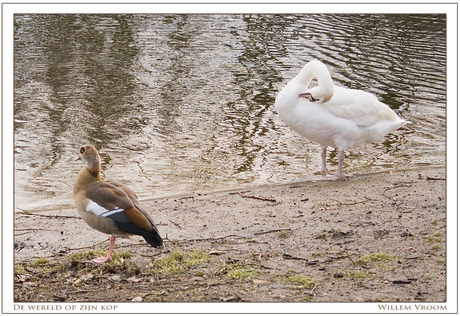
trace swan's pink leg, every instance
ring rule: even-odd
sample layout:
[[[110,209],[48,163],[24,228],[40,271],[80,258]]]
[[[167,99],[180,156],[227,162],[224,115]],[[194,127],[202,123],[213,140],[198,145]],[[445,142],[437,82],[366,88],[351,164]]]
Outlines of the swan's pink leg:
[[[343,150],[339,150],[338,159],[339,161],[337,171],[335,175],[339,181],[340,178],[341,180],[342,178],[342,173],[344,158],[344,152]]]
[[[104,263],[110,260],[111,260],[113,250],[116,238],[116,237],[112,235],[110,238],[110,244],[108,252],[107,257],[98,257],[93,259],[92,261],[97,264]]]
[[[315,179],[315,181],[334,180],[341,180],[342,178],[342,173],[344,158],[344,151],[339,150],[338,157],[339,162],[337,171],[335,175],[327,175],[327,166],[326,159],[327,147],[321,147],[322,151],[321,152],[321,156],[322,164],[321,173],[322,175],[320,179]]]
[[[324,176],[328,175],[327,174],[326,154],[327,147],[320,147],[322,148],[321,155],[322,164],[321,173]]]

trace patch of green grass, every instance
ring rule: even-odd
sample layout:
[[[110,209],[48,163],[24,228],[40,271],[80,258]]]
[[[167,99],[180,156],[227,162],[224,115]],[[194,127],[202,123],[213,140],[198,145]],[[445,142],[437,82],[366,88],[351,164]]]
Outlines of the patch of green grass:
[[[64,267],[62,265],[56,264],[51,263],[49,259],[45,258],[39,258],[34,262],[29,264],[29,266],[32,266],[38,269],[40,273],[46,273],[44,274],[55,272],[59,272],[63,271]]]
[[[431,237],[426,238],[425,241],[431,243],[438,243],[442,242],[442,238],[438,237],[431,236]]]
[[[112,256],[112,259],[117,260],[122,258],[125,259],[129,259],[133,257],[133,255],[132,251],[128,250],[129,251],[121,252],[114,252]]]
[[[434,245],[433,245],[431,249],[435,251],[437,251],[441,249],[441,246],[438,244]]]
[[[112,255],[112,259],[104,264],[102,267],[104,271],[108,271],[114,273],[120,271],[136,274],[140,274],[140,269],[138,265],[133,261],[129,260],[133,255],[131,251],[127,251],[123,252],[114,252]]]
[[[423,274],[422,280],[433,280],[437,278],[432,274],[428,273],[427,273],[424,275]]]
[[[361,280],[361,281],[372,275],[368,272],[363,270],[358,270],[360,271],[354,271],[346,272],[345,275],[350,278],[355,279]]]
[[[289,236],[290,232],[289,230],[281,230],[280,232],[279,230],[278,237],[281,238],[287,238]]]
[[[95,264],[91,263],[91,260],[98,257],[105,257],[107,254],[107,250],[87,250],[89,251],[77,252],[68,256],[73,266],[77,266],[81,273],[92,273],[98,275],[107,272],[115,273],[116,272],[122,271],[135,274],[139,274],[140,270],[136,263],[129,260],[133,255],[132,251],[118,252],[113,252],[111,260],[105,263],[101,264]]]
[[[32,262],[23,263],[19,263],[14,265],[14,274],[17,275],[27,274],[31,273],[37,276],[42,275],[53,273],[59,273],[65,271],[66,269],[62,264],[52,263],[49,259],[45,258],[40,258]]]
[[[331,238],[336,238],[342,236],[344,233],[339,230],[335,229],[331,231],[330,230],[331,236]]]
[[[325,230],[321,231],[321,232],[317,234],[316,239],[321,239],[326,240],[327,238],[327,232],[328,231]]]
[[[437,263],[441,264],[445,264],[446,262],[446,258],[444,257],[438,257],[436,260]]]
[[[207,262],[210,260],[210,256],[205,252],[197,250],[189,251],[185,251],[181,249],[176,248],[167,256],[163,258],[154,261],[153,267],[150,272],[152,275],[156,275],[158,276],[163,275],[178,274],[182,273],[191,267],[199,264]]]
[[[371,253],[367,255],[361,257],[360,260],[363,263],[368,264],[378,262],[389,262],[396,261],[397,257],[392,255],[387,252],[381,253],[383,252],[377,252],[375,253]]]
[[[88,251],[72,253],[69,257],[69,259],[73,261],[80,261],[91,260],[97,257],[104,257],[108,254],[106,250],[88,250]],[[129,251],[121,252],[116,252],[116,251],[112,253],[112,258],[109,262],[113,261],[115,262],[122,261],[126,259],[129,259],[133,256],[132,252],[128,250]]]
[[[14,267],[14,274],[17,275],[27,274],[27,271],[24,265],[22,264],[15,264]]]
[[[72,253],[73,254],[69,255],[69,259],[73,261],[82,261],[94,259],[94,258],[99,257],[105,256],[107,255],[107,251],[105,250],[89,250],[87,251]]]
[[[439,232],[437,232],[432,235],[432,236],[425,238],[425,241],[431,243],[439,243],[443,242],[442,234]]]
[[[311,277],[303,275],[299,275],[298,274],[294,275],[288,276],[284,278],[285,282],[286,282],[293,285],[300,286],[307,288],[312,288],[314,287],[316,283],[315,282]]]
[[[260,243],[260,240],[252,238],[248,239],[247,238],[246,242],[251,243],[258,243],[256,244]]]
[[[49,260],[46,258],[41,258],[37,259],[34,263],[34,265],[39,266],[41,266],[49,264]]]
[[[166,296],[170,294],[173,290],[167,289],[163,289],[156,291],[152,291],[152,293],[151,294],[155,296]]]
[[[227,267],[227,271],[226,274],[227,276],[235,279],[239,279],[239,280],[253,277],[258,274],[258,271],[252,268],[243,266],[241,264],[235,263],[237,264],[232,264]]]

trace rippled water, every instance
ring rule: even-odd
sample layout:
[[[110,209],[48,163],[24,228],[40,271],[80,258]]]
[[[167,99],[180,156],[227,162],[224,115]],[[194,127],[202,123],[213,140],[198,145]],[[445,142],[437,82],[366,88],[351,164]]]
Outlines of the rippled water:
[[[198,190],[212,190],[292,181],[307,177],[320,169],[319,146],[298,136],[280,121],[273,106],[277,92],[312,58],[320,59],[328,65],[335,84],[370,91],[412,124],[389,135],[380,143],[365,145],[347,152],[344,174],[369,172],[445,162],[445,87],[446,23],[444,15],[163,15],[20,15],[15,15],[15,194],[17,207],[29,209],[51,207],[62,204],[72,204],[72,186],[82,163],[74,162],[80,145],[90,142],[100,149],[105,177],[122,180],[138,192],[140,199]],[[333,151],[327,158],[332,170],[338,165]]]

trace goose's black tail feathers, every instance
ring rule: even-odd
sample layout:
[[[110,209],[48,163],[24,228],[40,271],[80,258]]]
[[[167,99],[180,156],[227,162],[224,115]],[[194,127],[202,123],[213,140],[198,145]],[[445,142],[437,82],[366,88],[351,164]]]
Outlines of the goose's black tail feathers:
[[[159,234],[156,228],[155,226],[153,230],[148,232],[149,233],[142,234],[142,236],[147,242],[148,243],[155,248],[164,246],[163,245],[163,240]]]

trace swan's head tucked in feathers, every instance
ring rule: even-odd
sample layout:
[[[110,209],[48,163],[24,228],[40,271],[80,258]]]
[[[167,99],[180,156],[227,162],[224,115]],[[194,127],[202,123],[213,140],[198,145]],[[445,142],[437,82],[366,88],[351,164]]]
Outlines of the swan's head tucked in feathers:
[[[334,93],[334,87],[332,79],[328,70],[326,66],[321,62],[317,60],[312,60],[304,66],[297,76],[292,80],[303,86],[303,91],[300,93],[309,93],[313,99],[317,99],[321,103],[325,103],[329,101],[332,97]],[[306,90],[309,86],[311,81],[316,78],[318,82],[318,86],[310,89]]]
[[[278,111],[289,108],[294,105],[299,101],[299,98],[306,98],[313,102],[324,103],[328,102],[334,94],[334,86],[329,72],[326,66],[321,62],[317,60],[313,60],[306,64],[302,69],[279,93],[276,98],[275,105]],[[316,78],[318,82],[318,86],[308,89],[310,84]]]

